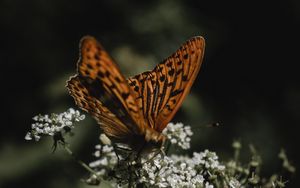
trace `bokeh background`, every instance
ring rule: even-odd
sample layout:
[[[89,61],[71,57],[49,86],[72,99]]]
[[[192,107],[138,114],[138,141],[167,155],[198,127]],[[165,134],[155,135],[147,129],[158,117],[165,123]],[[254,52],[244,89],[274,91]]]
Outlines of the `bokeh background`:
[[[299,162],[299,144],[300,138],[298,129],[300,120],[299,53],[300,4],[298,0],[274,1],[216,1],[175,1],[169,0],[137,1],[108,0],[98,1],[57,1],[35,0],[24,1],[10,0],[0,0],[0,21],[1,105],[0,158],[0,187],[10,187],[79,188],[88,187],[79,180],[88,174],[63,151],[59,150],[52,155],[51,150],[52,139],[42,139],[39,143],[25,141],[24,137],[32,122],[31,118],[38,113],[44,114],[54,112],[58,113],[75,106],[65,87],[66,80],[75,73],[76,63],[78,56],[78,43],[81,37],[88,34],[96,37],[116,61],[125,75],[130,76],[153,68],[156,64],[176,50],[184,41],[195,35],[200,35],[206,38],[206,51],[203,65],[190,94],[177,114],[173,121],[191,125],[195,133],[192,145],[193,151],[200,151],[206,148],[217,152],[223,160],[232,155],[231,143],[235,139],[240,139],[247,154],[247,146],[250,142],[255,145],[263,158],[264,174],[269,175],[280,168],[280,163],[276,156],[281,148],[285,148],[289,157],[296,167]],[[92,160],[93,147],[97,143],[100,130],[93,119],[89,117],[75,132],[75,136],[69,139],[72,148],[77,155],[86,161]],[[206,125],[217,121],[223,122],[223,127],[206,129]],[[288,187],[298,187],[297,173],[288,183]]]

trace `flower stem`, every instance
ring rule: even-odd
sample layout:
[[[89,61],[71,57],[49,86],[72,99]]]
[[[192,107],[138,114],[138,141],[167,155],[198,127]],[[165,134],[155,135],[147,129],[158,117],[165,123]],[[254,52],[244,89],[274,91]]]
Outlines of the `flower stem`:
[[[94,175],[101,180],[103,179],[101,178],[97,175],[96,171],[95,171],[91,168],[85,163],[81,160],[78,160],[75,156],[72,151],[67,145],[68,144],[61,144],[67,153],[74,158],[77,162],[78,163],[85,169]]]

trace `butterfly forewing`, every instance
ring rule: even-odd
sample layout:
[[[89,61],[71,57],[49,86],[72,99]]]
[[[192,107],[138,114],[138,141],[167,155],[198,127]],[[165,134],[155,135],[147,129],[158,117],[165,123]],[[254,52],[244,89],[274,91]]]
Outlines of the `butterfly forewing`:
[[[110,57],[100,44],[93,37],[87,36],[82,39],[80,45],[80,58],[78,62],[78,75],[71,79],[68,83],[68,88],[71,94],[75,99],[81,108],[89,112],[99,121],[103,129],[108,129],[104,132],[109,132],[109,129],[119,129],[118,125],[122,125],[123,132],[139,134],[143,132],[144,120],[142,116],[126,80]],[[84,100],[82,100],[76,96],[76,87],[71,87],[77,84],[77,85],[83,87],[78,89],[87,93],[85,95],[89,97]],[[103,115],[106,111],[110,111],[110,115]],[[113,133],[119,136],[123,135],[121,130],[120,135]],[[101,116],[99,112],[103,112]]]
[[[128,79],[128,83],[134,92],[136,98],[136,102],[138,106],[143,112],[144,117],[148,122],[149,125],[157,131],[161,132],[173,117],[181,105],[185,97],[189,91],[200,69],[202,62],[205,44],[203,37],[194,37],[181,46],[175,53],[159,64],[151,71],[140,74]]]

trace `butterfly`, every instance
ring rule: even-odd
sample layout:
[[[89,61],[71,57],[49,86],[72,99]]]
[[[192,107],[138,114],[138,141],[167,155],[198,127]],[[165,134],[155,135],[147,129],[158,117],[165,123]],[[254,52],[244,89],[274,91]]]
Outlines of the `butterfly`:
[[[152,71],[147,71],[132,77],[126,79],[112,59],[99,42],[93,36],[84,36],[80,42],[80,53],[77,65],[77,74],[71,77],[67,82],[67,87],[71,96],[74,98],[76,105],[93,116],[96,120],[106,135],[115,141],[130,146],[133,150],[138,151],[147,145],[158,146],[162,146],[167,138],[161,133],[178,110],[189,91],[200,69],[204,55],[205,41],[203,37],[197,36],[192,38],[184,43],[177,51],[157,65]]]

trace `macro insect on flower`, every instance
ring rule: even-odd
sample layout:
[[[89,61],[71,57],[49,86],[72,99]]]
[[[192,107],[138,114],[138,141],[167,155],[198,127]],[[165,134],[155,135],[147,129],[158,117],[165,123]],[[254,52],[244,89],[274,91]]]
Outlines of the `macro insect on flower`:
[[[71,78],[67,83],[68,90],[78,106],[89,113],[95,118],[106,135],[115,142],[128,145],[134,152],[140,153],[149,148],[161,148],[164,144],[166,137],[161,133],[180,107],[185,97],[188,93],[200,69],[204,53],[205,42],[203,38],[199,36],[191,39],[184,43],[176,52],[160,63],[151,71],[145,72],[127,79],[123,75],[112,59],[96,39],[90,36],[85,36],[80,43],[80,55],[77,66],[77,74]]]
[[[232,188],[255,187],[285,187],[286,182],[282,176],[275,174],[267,178],[260,175],[261,159],[254,147],[250,147],[251,159],[248,164],[243,164],[239,159],[241,143],[236,141],[233,145],[234,151],[234,158],[227,161],[219,161],[216,153],[208,150],[201,152],[193,152],[193,156],[172,154],[167,155],[171,145],[185,150],[190,149],[190,143],[193,133],[190,126],[186,126],[181,123],[169,123],[179,108],[190,89],[201,67],[204,51],[204,39],[200,37],[194,37],[183,44],[176,52],[156,66],[152,71],[148,71],[127,79],[121,73],[116,65],[95,38],[88,36],[82,39],[80,45],[80,56],[77,67],[77,74],[68,80],[67,87],[76,104],[95,118],[105,134],[101,134],[100,138],[101,142],[96,145],[94,154],[95,160],[88,165],[76,157],[65,140],[65,136],[70,134],[77,123],[85,118],[79,111],[71,108],[65,112],[59,114],[39,115],[33,118],[34,122],[31,126],[31,130],[26,134],[25,139],[38,141],[43,136],[53,136],[55,150],[56,146],[60,146],[91,174],[85,181],[88,185],[109,185],[113,187],[161,188],[182,187],[200,188],[225,187]],[[291,173],[295,173],[295,168],[291,165],[283,150],[279,155],[284,169]]]

